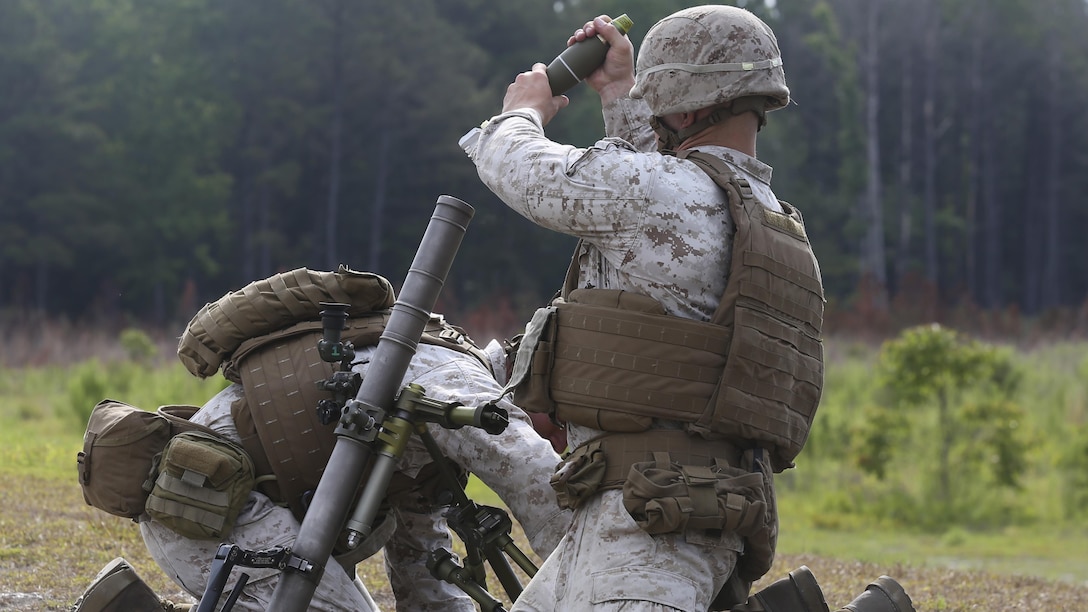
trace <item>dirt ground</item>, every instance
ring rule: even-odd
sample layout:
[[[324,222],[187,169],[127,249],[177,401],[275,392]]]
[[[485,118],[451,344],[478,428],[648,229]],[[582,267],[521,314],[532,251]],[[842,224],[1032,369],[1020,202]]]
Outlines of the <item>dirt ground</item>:
[[[192,601],[160,572],[146,552],[133,523],[111,516],[85,505],[75,484],[0,473],[0,611],[67,610],[102,566],[115,557],[123,555],[158,594],[179,601]],[[779,556],[769,574],[754,588],[759,589],[801,565],[807,565],[820,583],[832,611],[846,604],[863,591],[868,583],[882,574],[899,580],[920,611],[1009,611],[1088,612],[1088,585],[1049,581],[1037,578],[962,571],[940,567],[878,566],[811,556]],[[396,609],[384,574],[380,554],[360,564],[358,573],[384,610]],[[514,538],[526,551],[524,537],[515,529]]]

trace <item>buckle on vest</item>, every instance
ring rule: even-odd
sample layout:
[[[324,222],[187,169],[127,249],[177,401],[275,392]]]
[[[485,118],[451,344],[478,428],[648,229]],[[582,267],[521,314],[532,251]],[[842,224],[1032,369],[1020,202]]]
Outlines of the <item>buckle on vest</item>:
[[[448,328],[444,328],[439,332],[438,337],[442,339],[459,345],[464,343],[464,339],[463,334],[454,329]]]

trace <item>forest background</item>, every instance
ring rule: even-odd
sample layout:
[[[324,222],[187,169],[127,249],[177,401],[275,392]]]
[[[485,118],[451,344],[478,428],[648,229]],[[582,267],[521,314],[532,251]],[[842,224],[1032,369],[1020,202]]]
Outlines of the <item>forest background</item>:
[[[174,342],[198,307],[254,280],[291,268],[333,269],[340,263],[402,281],[438,195],[452,194],[477,208],[437,307],[479,340],[512,336],[558,287],[574,241],[542,230],[510,211],[482,186],[456,141],[466,130],[499,111],[506,84],[536,61],[550,62],[572,31],[594,15],[629,13],[635,47],[653,22],[693,1],[326,0],[7,0],[0,3],[0,474],[4,483],[0,569],[31,584],[54,568],[42,525],[8,512],[40,513],[37,499],[58,508],[63,538],[81,548],[68,567],[88,577],[124,543],[126,556],[144,555],[130,532],[80,504],[71,469],[88,410],[106,395],[149,408],[168,403],[201,403],[224,382],[192,379],[171,356]],[[1088,88],[1088,3],[1081,0],[779,0],[739,2],[765,19],[778,34],[794,104],[772,115],[760,138],[759,156],[775,168],[775,192],[801,209],[827,285],[828,381],[820,412],[799,466],[779,477],[784,528],[779,550],[890,564],[980,567],[1078,585],[1070,610],[1088,601],[1088,270],[1088,208],[1078,203],[1088,181],[1088,120],[1079,108]],[[587,147],[603,135],[597,98],[581,86],[546,132],[553,139]],[[972,599],[1005,592],[983,580],[934,589],[907,582],[931,609],[969,609]],[[1026,583],[1027,610],[1058,587]],[[70,569],[59,573],[52,597],[71,596]]]
[[[536,61],[549,62],[576,28],[596,14],[631,14],[635,46],[655,20],[691,3],[672,0],[458,1],[285,0],[245,1],[7,0],[0,10],[0,311],[70,318],[98,325],[183,325],[199,306],[251,281],[293,268],[334,269],[339,263],[383,274],[399,285],[438,195],[454,195],[478,209],[444,291],[442,307],[465,324],[492,319],[504,335],[556,290],[574,243],[510,213],[481,183],[456,141],[466,130],[499,111],[506,84]],[[1072,323],[1084,330],[1088,277],[1088,208],[1078,204],[1088,184],[1088,120],[1079,108],[1088,93],[1088,17],[1083,0],[781,0],[747,3],[778,35],[794,104],[772,116],[760,139],[759,156],[775,168],[775,192],[802,210],[824,274],[833,329],[950,319],[976,323],[979,312],[1039,316],[1064,334]],[[582,86],[547,130],[553,140],[588,146],[603,135],[597,96]]]

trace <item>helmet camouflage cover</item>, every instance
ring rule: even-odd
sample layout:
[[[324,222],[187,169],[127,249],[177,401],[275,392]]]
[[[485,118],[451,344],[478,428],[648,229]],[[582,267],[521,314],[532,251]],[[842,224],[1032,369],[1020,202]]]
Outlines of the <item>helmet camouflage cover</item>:
[[[661,20],[649,30],[639,51],[636,66],[636,83],[629,94],[634,98],[644,98],[656,116],[693,111],[749,96],[766,97],[766,110],[777,110],[789,103],[789,90],[786,84],[777,40],[770,27],[748,10],[730,6],[708,5],[682,10]]]

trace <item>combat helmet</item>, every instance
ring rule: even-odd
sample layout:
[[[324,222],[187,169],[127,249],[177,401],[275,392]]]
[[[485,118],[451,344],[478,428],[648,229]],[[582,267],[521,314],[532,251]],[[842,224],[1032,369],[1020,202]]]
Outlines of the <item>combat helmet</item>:
[[[689,112],[742,98],[755,98],[766,111],[783,108],[789,101],[789,90],[786,84],[781,56],[776,38],[769,26],[749,11],[732,6],[710,5],[684,9],[661,20],[648,31],[639,50],[636,65],[636,83],[630,92],[631,98],[644,98],[655,116],[660,117],[674,113]]]

